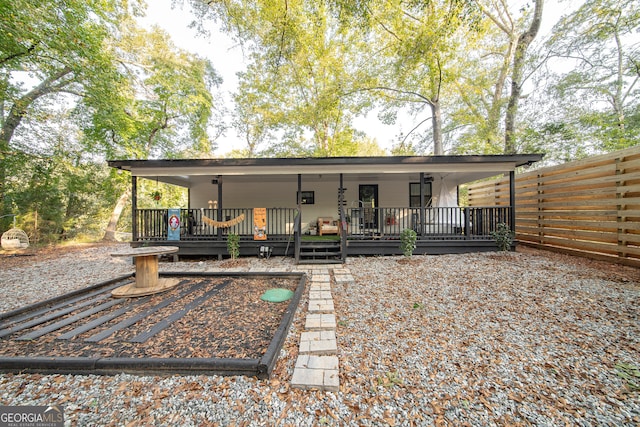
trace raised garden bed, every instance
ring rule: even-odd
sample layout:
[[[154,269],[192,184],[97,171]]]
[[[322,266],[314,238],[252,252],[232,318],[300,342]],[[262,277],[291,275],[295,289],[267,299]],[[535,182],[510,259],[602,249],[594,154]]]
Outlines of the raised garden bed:
[[[305,275],[300,273],[181,273],[160,274],[180,279],[180,285],[165,293],[137,298],[113,298],[110,291],[133,280],[131,276],[121,277],[78,291],[0,315],[0,372],[33,372],[99,374],[133,373],[246,375],[268,378],[274,366],[304,289]],[[295,292],[292,299],[281,303],[265,302],[259,298],[265,291],[273,288],[284,288]]]

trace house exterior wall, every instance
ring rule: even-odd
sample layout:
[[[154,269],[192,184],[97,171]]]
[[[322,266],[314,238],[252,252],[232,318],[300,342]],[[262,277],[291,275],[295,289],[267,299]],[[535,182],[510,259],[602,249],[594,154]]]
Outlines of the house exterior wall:
[[[293,182],[264,182],[257,180],[254,182],[234,182],[232,178],[223,179],[223,207],[232,208],[275,207],[287,207],[292,208],[296,207],[296,199],[297,183],[294,178]],[[191,188],[191,208],[207,208],[209,200],[218,201],[218,186],[209,182],[201,182]]]
[[[223,208],[246,208],[261,207],[296,208],[296,194],[298,187],[296,175],[290,175],[290,181],[262,179],[249,180],[223,176]],[[382,178],[372,176],[364,177],[344,175],[343,184],[346,189],[344,196],[346,210],[358,207],[359,185],[368,184],[378,185],[378,198],[375,207],[409,207],[409,182],[418,182],[418,177],[402,174],[392,176],[388,175]],[[302,191],[314,191],[314,204],[302,204],[302,227],[304,231],[320,217],[331,217],[338,220],[338,199],[339,175],[335,174],[302,176]],[[209,200],[218,201],[218,185],[211,183],[211,177],[198,183],[191,188],[190,208],[207,208]],[[438,194],[439,182],[432,182],[432,194]]]

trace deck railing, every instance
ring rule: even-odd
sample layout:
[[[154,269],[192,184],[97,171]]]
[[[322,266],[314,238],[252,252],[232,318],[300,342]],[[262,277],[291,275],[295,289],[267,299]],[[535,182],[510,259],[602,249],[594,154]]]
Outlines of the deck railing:
[[[180,209],[181,225],[180,240],[190,241],[211,240],[226,240],[226,236],[231,233],[237,234],[243,239],[253,239],[254,227],[253,208],[212,209],[201,208],[199,209]],[[168,227],[167,221],[168,215],[168,209],[138,209],[136,213],[136,234],[132,238],[137,241],[152,240],[166,240]],[[270,240],[286,240],[293,235],[296,209],[290,208],[267,208],[267,227],[266,234]],[[218,227],[210,223],[207,219],[220,222],[232,221],[244,214],[244,219],[229,227]]]
[[[491,233],[497,229],[497,224],[504,223],[511,227],[511,207],[501,206],[499,207],[477,207],[409,208],[405,207],[389,208],[372,208],[366,207],[345,209],[346,235],[347,239],[398,238],[404,229],[411,229],[416,231],[420,240],[482,239],[492,239]],[[226,240],[226,236],[231,233],[238,234],[242,240],[253,240],[254,228],[253,208],[204,209],[181,209],[181,227],[180,240],[197,241]],[[136,213],[136,233],[133,237],[135,241],[156,240],[166,240],[168,209],[138,209]],[[267,239],[285,241],[293,238],[297,210],[293,208],[267,208]],[[205,218],[216,221],[230,221],[244,214],[244,219],[231,227],[218,227],[208,224]],[[308,222],[307,218],[302,218],[302,222]]]
[[[408,208],[404,207],[390,208],[379,208],[361,207],[349,209],[347,213],[348,235],[354,238],[361,238],[398,237],[404,229],[411,229],[417,232],[419,239],[484,239],[491,238],[491,232],[495,231],[498,223],[504,223],[511,227],[511,207],[450,207]]]

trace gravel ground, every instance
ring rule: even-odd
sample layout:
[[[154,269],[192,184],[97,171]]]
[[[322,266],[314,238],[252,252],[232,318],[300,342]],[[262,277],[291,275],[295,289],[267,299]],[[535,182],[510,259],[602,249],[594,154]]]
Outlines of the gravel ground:
[[[68,425],[161,426],[266,425],[314,426],[319,425],[435,425],[640,426],[640,396],[621,375],[640,365],[640,270],[527,249],[514,253],[403,257],[350,258],[347,265],[356,280],[352,283],[333,283],[341,376],[339,393],[293,390],[289,386],[306,306],[299,309],[271,380],[265,381],[241,377],[195,376],[146,376],[0,375],[0,405],[62,404]],[[133,271],[129,261],[108,256],[119,247],[111,245],[52,251],[28,257],[0,258],[0,312]],[[214,261],[162,263],[160,269],[214,271],[229,267],[229,263]],[[250,259],[235,265],[235,269],[294,269],[290,259],[273,258],[269,260]]]

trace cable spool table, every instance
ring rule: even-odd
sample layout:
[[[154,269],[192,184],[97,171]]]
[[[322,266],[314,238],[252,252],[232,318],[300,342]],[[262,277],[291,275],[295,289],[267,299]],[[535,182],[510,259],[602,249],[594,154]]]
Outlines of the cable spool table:
[[[135,282],[119,287],[112,291],[112,296],[117,297],[134,297],[150,295],[168,290],[174,287],[178,284],[179,280],[174,278],[165,278],[159,279],[158,270],[158,260],[159,256],[178,252],[179,247],[173,246],[150,246],[134,248],[124,252],[112,253],[111,256],[116,257],[133,257],[135,261]]]

